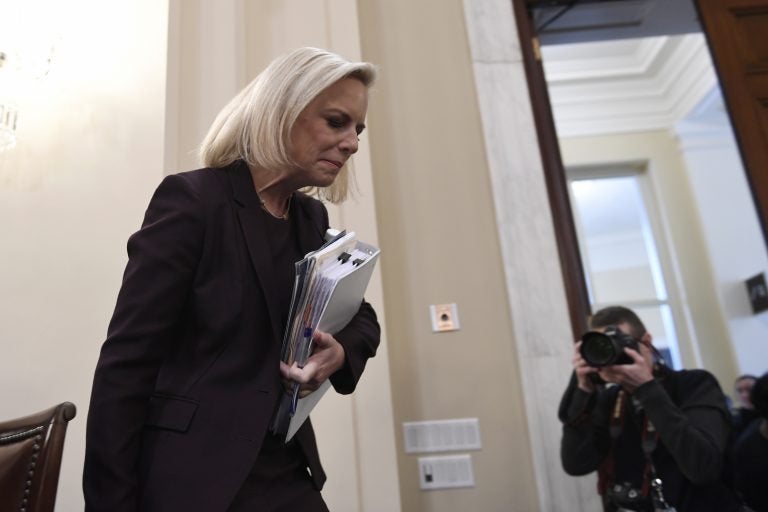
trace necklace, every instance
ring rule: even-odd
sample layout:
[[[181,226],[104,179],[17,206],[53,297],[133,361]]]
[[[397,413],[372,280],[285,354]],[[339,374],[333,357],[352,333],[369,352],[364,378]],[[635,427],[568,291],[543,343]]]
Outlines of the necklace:
[[[259,199],[261,208],[271,216],[277,219],[283,220],[287,220],[289,215],[292,197],[292,193],[288,198],[284,212],[282,214],[278,215],[270,211],[261,195],[256,191],[257,196]]]

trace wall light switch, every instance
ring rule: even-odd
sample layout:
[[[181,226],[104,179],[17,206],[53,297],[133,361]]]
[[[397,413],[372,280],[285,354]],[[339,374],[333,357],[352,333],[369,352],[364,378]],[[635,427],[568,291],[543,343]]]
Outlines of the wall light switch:
[[[460,329],[457,306],[454,302],[448,304],[430,305],[430,314],[433,332],[442,332],[459,330]]]
[[[471,487],[475,485],[472,463],[470,455],[456,455],[452,456],[418,457],[420,488],[424,490]]]

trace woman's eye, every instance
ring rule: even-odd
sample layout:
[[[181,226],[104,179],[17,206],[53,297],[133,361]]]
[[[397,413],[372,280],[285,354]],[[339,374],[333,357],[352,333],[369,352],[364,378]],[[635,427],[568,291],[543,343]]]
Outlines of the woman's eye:
[[[345,123],[344,119],[331,117],[327,121],[329,126],[333,128],[340,128],[344,127]]]

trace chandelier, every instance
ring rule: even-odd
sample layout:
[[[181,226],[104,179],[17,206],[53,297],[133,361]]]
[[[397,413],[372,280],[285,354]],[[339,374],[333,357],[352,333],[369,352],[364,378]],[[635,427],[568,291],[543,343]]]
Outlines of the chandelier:
[[[18,115],[18,110],[9,104],[2,103],[0,98],[0,151],[11,149],[16,146],[16,130]],[[5,53],[0,52],[0,73],[3,73],[2,69],[6,63],[7,58]]]
[[[17,129],[23,116],[23,111],[27,106],[29,96],[35,93],[36,86],[48,73],[51,67],[55,45],[59,37],[59,30],[55,25],[54,9],[49,8],[55,5],[47,0],[43,1],[31,0],[23,2],[18,1],[3,4],[3,11],[0,17],[0,152],[7,151],[15,147],[17,143]],[[42,17],[35,15],[41,12],[48,14]]]

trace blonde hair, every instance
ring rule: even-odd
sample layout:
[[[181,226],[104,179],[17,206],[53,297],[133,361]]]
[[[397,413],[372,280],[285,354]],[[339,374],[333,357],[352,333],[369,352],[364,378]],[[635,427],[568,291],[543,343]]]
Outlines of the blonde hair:
[[[303,47],[276,59],[222,109],[213,122],[200,147],[200,157],[205,167],[224,167],[239,159],[245,160],[251,166],[267,168],[279,168],[292,165],[288,152],[291,130],[297,118],[307,105],[329,86],[344,78],[356,78],[368,88],[375,81],[376,69],[372,64],[365,62],[351,62],[336,54],[312,47]],[[345,165],[332,185],[316,192],[321,197],[334,203],[342,202],[348,194],[348,165]]]

